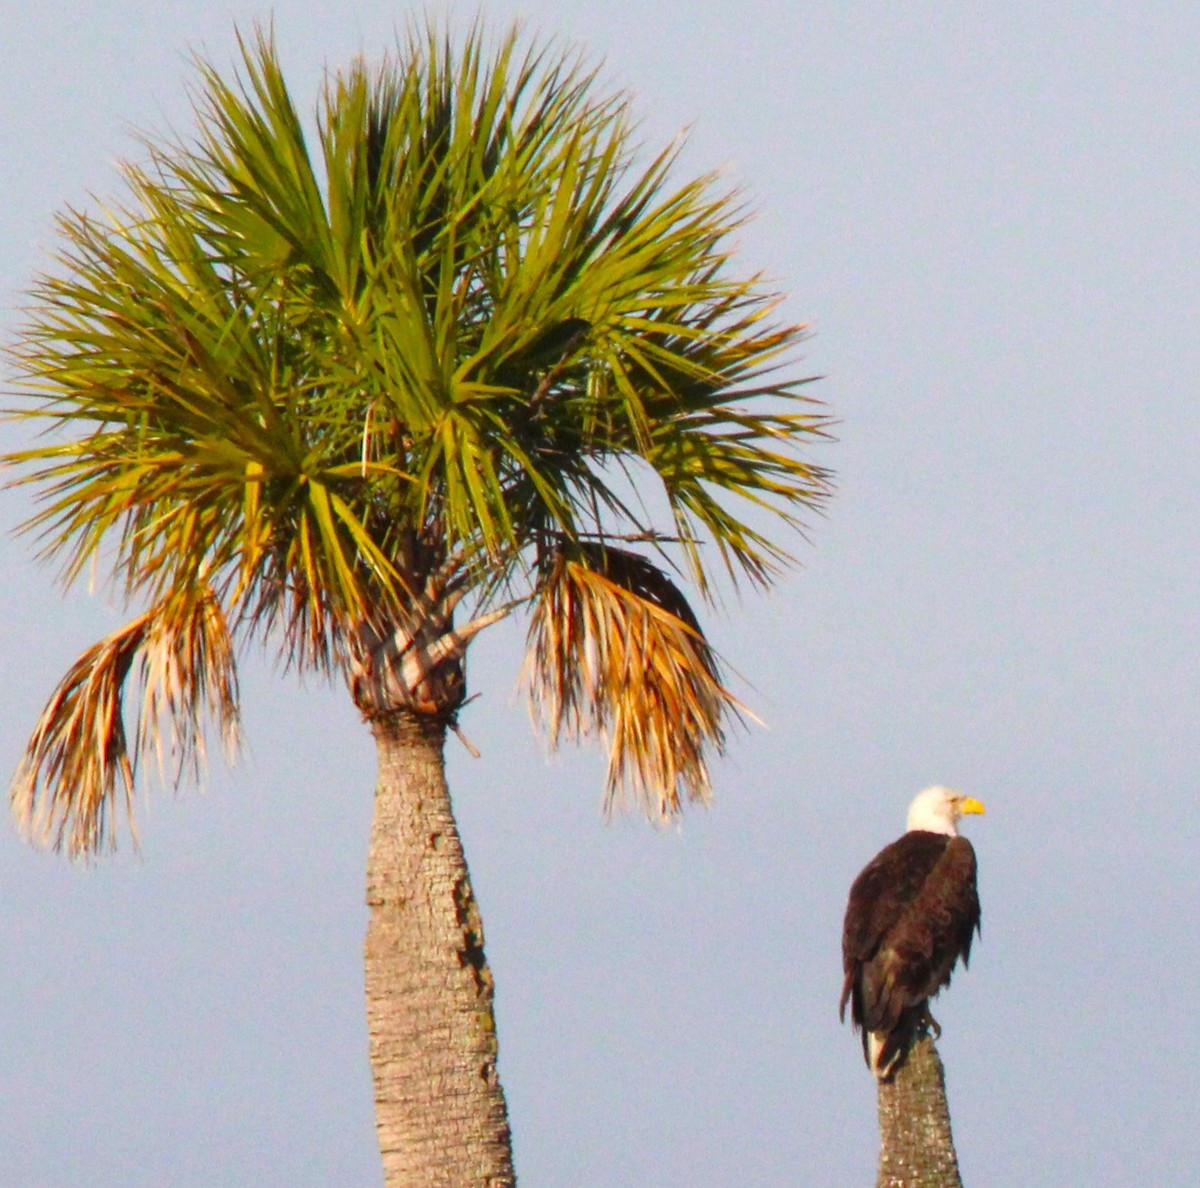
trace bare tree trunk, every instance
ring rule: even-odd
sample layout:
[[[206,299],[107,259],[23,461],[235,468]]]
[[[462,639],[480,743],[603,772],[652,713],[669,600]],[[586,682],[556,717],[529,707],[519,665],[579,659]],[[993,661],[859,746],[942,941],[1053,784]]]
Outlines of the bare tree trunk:
[[[515,1184],[505,1098],[498,1078],[492,978],[484,956],[482,928],[450,802],[443,757],[446,726],[443,718],[401,710],[370,722],[377,745],[379,772],[368,864],[367,897],[370,913],[365,949],[366,991],[371,1060],[375,1081],[377,1125],[387,1188],[504,1188]]]
[[[931,1035],[923,1031],[913,1043],[904,1062],[892,1079],[878,1082],[878,1107],[881,1149],[876,1188],[963,1188],[952,1137],[943,1066]]]

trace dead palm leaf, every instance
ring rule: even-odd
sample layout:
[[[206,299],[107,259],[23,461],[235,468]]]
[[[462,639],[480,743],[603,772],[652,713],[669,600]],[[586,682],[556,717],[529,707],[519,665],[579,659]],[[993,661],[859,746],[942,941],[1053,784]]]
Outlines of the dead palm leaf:
[[[86,651],[71,667],[41,714],[14,780],[11,796],[14,813],[28,834],[80,858],[116,844],[117,808],[123,808],[136,846],[137,838],[133,799],[136,773],[145,758],[155,758],[160,776],[177,784],[186,773],[199,777],[205,754],[203,724],[210,716],[216,719],[229,757],[236,750],[238,731],[237,673],[228,630],[221,608],[210,590],[175,593]],[[132,730],[127,723],[131,682],[141,690],[140,700],[134,705]]]
[[[597,731],[608,739],[609,755],[606,804],[609,808],[627,793],[653,817],[665,821],[680,812],[682,791],[689,799],[707,801],[711,788],[705,749],[724,750],[726,720],[739,718],[745,710],[722,683],[715,656],[681,591],[658,567],[639,554],[615,547],[586,544],[556,549],[547,563],[533,612],[525,674],[533,708],[545,723],[552,742],[577,741]]]

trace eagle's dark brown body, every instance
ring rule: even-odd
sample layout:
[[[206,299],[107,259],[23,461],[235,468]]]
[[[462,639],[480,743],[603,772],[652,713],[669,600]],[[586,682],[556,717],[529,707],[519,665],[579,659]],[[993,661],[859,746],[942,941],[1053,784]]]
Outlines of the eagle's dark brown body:
[[[841,1001],[842,1018],[849,1002],[853,1024],[862,1031],[864,1057],[879,1077],[887,1076],[904,1054],[917,1024],[928,1016],[928,1000],[949,983],[958,959],[968,962],[973,936],[981,928],[974,849],[967,838],[913,829],[883,849],[861,872],[851,887],[843,932],[844,985]]]

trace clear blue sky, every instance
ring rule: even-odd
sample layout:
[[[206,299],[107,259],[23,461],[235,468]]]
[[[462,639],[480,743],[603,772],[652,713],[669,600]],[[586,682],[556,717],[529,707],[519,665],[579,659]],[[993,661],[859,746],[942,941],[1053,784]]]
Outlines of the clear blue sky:
[[[860,866],[901,828],[908,799],[927,782],[949,782],[985,800],[990,814],[969,824],[981,861],[983,942],[938,1009],[960,1160],[971,1186],[1194,1184],[1200,1167],[1196,1102],[1200,811],[1197,806],[1198,242],[1200,9],[1184,4],[768,3],[764,0],[542,0],[487,7],[493,25],[522,14],[532,29],[581,41],[632,94],[651,145],[692,127],[687,169],[727,168],[761,211],[742,237],[744,268],[766,268],[815,332],[805,358],[842,425],[820,460],[839,470],[839,495],[802,549],[803,571],[706,622],[770,729],[752,728],[716,772],[717,803],[671,831],[599,816],[603,757],[595,750],[547,761],[514,694],[523,627],[495,627],[474,648],[467,728],[484,759],[452,746],[450,772],[497,980],[501,1051],[522,1188],[731,1188],[872,1183],[877,1146],[873,1084],[837,1011],[844,892]],[[81,871],[0,829],[0,1177],[12,1188],[354,1188],[379,1184],[361,997],[362,880],[373,779],[372,742],[340,689],[304,688],[255,661],[244,672],[249,754],[202,793],[153,794],[141,817],[146,852]],[[47,255],[53,210],[115,189],[114,160],[138,153],[131,128],[186,127],[187,46],[232,60],[232,25],[268,11],[239,1],[41,0],[5,11],[1,99],[0,334],[10,336],[20,292]],[[121,606],[81,589],[63,601],[25,543],[4,538],[0,767],[12,770],[41,705],[73,656],[121,620]],[[294,87],[313,97],[322,67],[386,48],[405,5],[278,2],[273,13]],[[20,491],[0,500],[3,529],[29,512]]]

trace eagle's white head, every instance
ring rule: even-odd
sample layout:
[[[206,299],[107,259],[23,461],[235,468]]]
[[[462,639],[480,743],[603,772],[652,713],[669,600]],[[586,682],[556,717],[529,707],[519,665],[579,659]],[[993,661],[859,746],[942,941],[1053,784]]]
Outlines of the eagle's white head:
[[[958,836],[957,822],[964,815],[985,813],[984,805],[979,801],[944,786],[932,786],[920,792],[912,802],[908,811],[907,826],[908,831],[921,830],[952,836]]]

